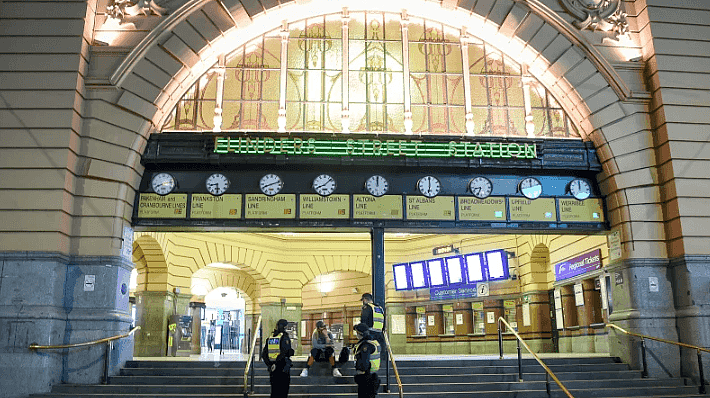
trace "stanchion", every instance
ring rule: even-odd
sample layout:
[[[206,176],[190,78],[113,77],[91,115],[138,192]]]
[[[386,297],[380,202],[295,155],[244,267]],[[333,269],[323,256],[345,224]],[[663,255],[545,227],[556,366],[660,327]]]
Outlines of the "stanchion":
[[[641,338],[642,358],[642,363],[643,367],[642,374],[642,378],[648,378],[648,372],[646,356],[646,352],[645,339]]]
[[[701,351],[697,349],[697,354],[699,370],[699,382],[700,380],[699,393],[702,394],[706,394],[703,365],[702,364]]]
[[[500,353],[499,359],[503,359],[503,347],[502,332],[500,320],[498,322],[498,335],[499,351],[499,355]]]

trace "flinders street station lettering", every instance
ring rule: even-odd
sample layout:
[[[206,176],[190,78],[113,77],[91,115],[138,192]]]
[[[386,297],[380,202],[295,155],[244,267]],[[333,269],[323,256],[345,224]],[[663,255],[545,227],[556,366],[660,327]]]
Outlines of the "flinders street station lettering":
[[[446,158],[503,158],[534,159],[538,157],[536,143],[498,142],[456,141],[430,141],[398,139],[376,139],[372,138],[362,139],[327,139],[288,137],[279,138],[269,137],[243,137],[215,136],[214,141],[214,153],[223,154],[328,156],[387,157]]]

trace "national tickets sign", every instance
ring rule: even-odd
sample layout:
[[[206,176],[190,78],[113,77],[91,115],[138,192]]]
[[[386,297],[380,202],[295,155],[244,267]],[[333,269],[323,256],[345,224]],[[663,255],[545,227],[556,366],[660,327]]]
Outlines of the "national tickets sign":
[[[586,253],[566,261],[555,265],[555,270],[556,280],[558,281],[571,278],[583,274],[600,269],[601,267],[601,251],[599,249]]]

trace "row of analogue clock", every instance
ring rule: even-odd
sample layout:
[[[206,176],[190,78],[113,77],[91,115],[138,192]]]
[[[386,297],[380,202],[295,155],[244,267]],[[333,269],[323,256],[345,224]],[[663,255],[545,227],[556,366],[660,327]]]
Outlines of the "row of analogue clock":
[[[151,186],[154,192],[160,195],[166,195],[172,192],[176,186],[176,180],[172,175],[163,172],[155,175],[151,181]],[[469,191],[477,198],[484,199],[491,195],[493,188],[492,182],[486,177],[479,176],[470,180],[468,186]],[[207,178],[205,184],[208,192],[216,196],[224,194],[230,186],[230,180],[224,175],[220,173],[214,173]],[[260,179],[259,186],[264,194],[270,196],[278,194],[284,186],[283,180],[277,174],[266,174]],[[435,176],[424,176],[417,181],[417,188],[421,194],[427,197],[436,197],[441,191],[441,183]],[[537,199],[542,193],[542,184],[536,178],[527,177],[518,182],[518,189],[527,199]],[[314,179],[312,185],[315,192],[322,196],[328,196],[336,190],[336,181],[330,174],[321,174]],[[378,197],[385,195],[389,189],[389,183],[386,178],[379,175],[374,175],[365,180],[365,187],[369,194]],[[587,181],[580,179],[575,179],[569,183],[569,191],[576,199],[581,200],[587,199],[591,193],[591,186]]]

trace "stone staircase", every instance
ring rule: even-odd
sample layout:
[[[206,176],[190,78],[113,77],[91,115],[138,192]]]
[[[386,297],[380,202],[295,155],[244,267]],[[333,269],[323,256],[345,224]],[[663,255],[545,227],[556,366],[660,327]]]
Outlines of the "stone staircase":
[[[112,376],[107,385],[56,385],[50,393],[32,395],[33,398],[83,397],[89,398],[166,397],[196,398],[244,397],[243,374],[245,363],[241,361],[229,362],[161,361],[129,361],[117,376]],[[484,397],[488,398],[547,397],[544,369],[533,359],[523,359],[524,382],[518,382],[518,367],[516,359],[470,358],[459,359],[402,359],[397,362],[403,385],[404,396],[411,398],[453,398]],[[698,387],[681,378],[666,379],[641,378],[641,371],[633,371],[625,364],[612,357],[590,357],[586,358],[557,358],[544,360],[574,397],[705,397],[698,393]],[[294,360],[289,397],[300,398],[323,398],[356,397],[357,387],[353,380],[354,371],[352,362],[341,366],[342,378],[332,378],[328,364],[315,364],[307,378],[298,377],[305,363]],[[256,363],[253,392],[248,393],[250,397],[269,397],[268,371],[262,363]],[[394,372],[390,369],[390,393],[379,393],[381,397],[399,397]],[[563,393],[551,379],[551,397],[566,397]],[[380,369],[380,375],[384,386],[384,370]]]

